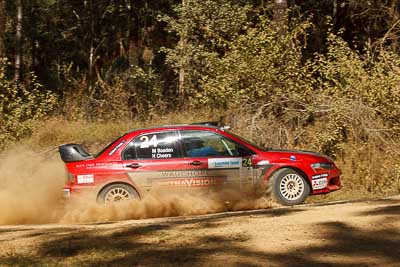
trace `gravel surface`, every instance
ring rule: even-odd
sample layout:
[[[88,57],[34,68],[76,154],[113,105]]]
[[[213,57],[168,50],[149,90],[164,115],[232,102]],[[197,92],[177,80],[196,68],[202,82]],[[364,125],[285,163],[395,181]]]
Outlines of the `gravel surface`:
[[[320,205],[306,205],[240,212],[230,212],[197,216],[176,217],[86,224],[60,224],[0,226],[0,265],[44,266],[173,266],[311,266],[400,266],[400,195],[389,198],[363,201],[339,202]]]

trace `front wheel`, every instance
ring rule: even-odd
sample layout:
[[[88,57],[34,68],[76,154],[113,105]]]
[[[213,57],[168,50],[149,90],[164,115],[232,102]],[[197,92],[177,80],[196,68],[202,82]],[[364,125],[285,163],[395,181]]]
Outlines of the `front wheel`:
[[[98,198],[98,202],[106,204],[116,202],[125,201],[135,199],[139,199],[139,196],[135,189],[128,185],[126,184],[118,183],[116,184],[112,184],[107,186],[99,193]]]
[[[289,206],[294,205],[302,204],[310,193],[310,187],[305,178],[296,171],[288,168],[283,169],[279,170],[269,179],[267,187],[267,194],[271,195],[278,203]]]

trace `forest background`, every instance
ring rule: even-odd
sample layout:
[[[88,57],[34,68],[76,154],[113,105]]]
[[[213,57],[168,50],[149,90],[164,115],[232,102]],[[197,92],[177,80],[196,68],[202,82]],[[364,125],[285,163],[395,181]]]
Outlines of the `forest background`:
[[[318,1],[246,0],[0,0],[0,152],[22,142],[40,151],[68,142],[83,143],[94,153],[122,133],[130,129],[149,125],[219,120],[233,127],[233,131],[264,146],[315,150],[335,158],[343,172],[344,188],[334,198],[397,194],[400,190],[400,0],[322,0]]]

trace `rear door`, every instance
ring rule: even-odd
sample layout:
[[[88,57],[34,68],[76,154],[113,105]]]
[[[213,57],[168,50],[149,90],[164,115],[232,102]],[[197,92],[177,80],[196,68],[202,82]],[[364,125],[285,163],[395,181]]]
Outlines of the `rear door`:
[[[125,171],[141,193],[156,188],[171,189],[201,186],[201,182],[206,183],[202,177],[206,176],[206,172],[193,159],[184,157],[181,147],[180,138],[177,131],[160,131],[142,134],[134,138],[126,147],[122,152],[121,156]]]

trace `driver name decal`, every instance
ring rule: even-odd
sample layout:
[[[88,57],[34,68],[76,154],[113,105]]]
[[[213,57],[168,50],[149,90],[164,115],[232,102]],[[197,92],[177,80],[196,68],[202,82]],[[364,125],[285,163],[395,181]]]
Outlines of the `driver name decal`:
[[[174,151],[174,149],[172,148],[153,148],[152,151],[152,158],[158,158],[156,159],[163,158],[172,158],[172,154]]]

